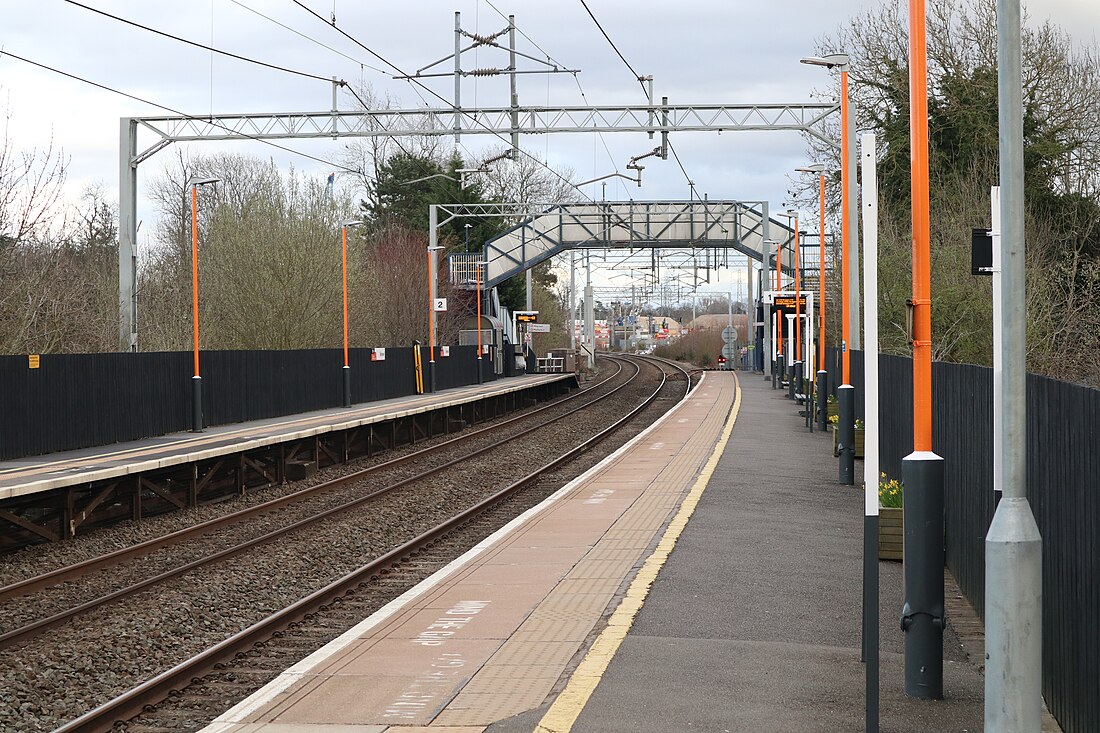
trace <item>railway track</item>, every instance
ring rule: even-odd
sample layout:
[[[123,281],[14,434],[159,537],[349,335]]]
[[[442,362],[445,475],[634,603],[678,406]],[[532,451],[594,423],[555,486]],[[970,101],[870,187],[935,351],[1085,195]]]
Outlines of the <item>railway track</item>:
[[[90,612],[216,562],[224,562],[249,551],[338,516],[409,485],[448,470],[465,461],[472,460],[611,397],[637,377],[640,370],[629,362],[614,359],[615,372],[592,388],[556,402],[434,444],[402,456],[188,528],[0,588],[0,601],[8,602],[0,621],[0,651]],[[101,593],[102,582],[76,602],[60,608],[36,593],[66,583],[75,585],[106,569],[137,560],[159,550],[189,544],[188,560],[139,573],[141,579],[127,583],[128,576]],[[314,498],[380,476],[385,485],[343,501],[340,497],[317,510],[307,509],[300,517],[274,517],[275,513],[289,514],[288,510]],[[193,557],[196,543],[219,530],[251,523],[281,521],[281,526],[265,530],[238,542],[211,541],[215,548]],[[26,595],[22,603],[31,619],[11,626],[10,619],[19,615],[11,600]],[[416,464],[417,470],[393,479],[394,469]],[[550,411],[558,414],[515,430],[519,423],[528,423]]]
[[[424,553],[426,548],[473,522],[475,516],[484,515],[549,471],[553,471],[566,461],[588,450],[669,389],[659,387],[650,392],[637,408],[615,422],[614,427],[600,433],[546,464],[489,493],[459,513],[451,514],[445,522],[436,523],[375,557],[372,561],[321,586],[290,605],[276,609],[269,619],[252,624],[243,631],[227,635],[223,641],[194,655],[191,662],[179,665],[120,697],[112,710],[101,711],[101,722],[85,721],[78,726],[61,730],[108,730],[110,726],[102,723],[102,719],[116,720],[147,704],[150,699],[163,696],[187,679],[253,646],[258,639],[269,637],[279,628],[283,628],[339,598],[343,598],[348,588],[358,586],[396,564],[407,564],[411,553]],[[504,440],[494,440],[490,445],[477,448],[479,456],[499,448],[502,443],[520,442],[534,431],[559,420],[548,420],[533,428],[524,428]],[[8,644],[22,644],[45,629],[66,623],[72,616],[54,619],[19,637],[8,637]],[[369,503],[383,494],[395,492],[402,486],[410,485],[412,480],[402,480],[398,486],[370,492],[355,499],[358,504]],[[302,526],[270,533],[249,544],[251,548],[272,543],[280,535],[302,530]],[[131,590],[127,595],[147,596],[155,583],[143,581],[142,587]],[[341,511],[330,511],[309,524],[323,523],[350,510],[344,507]],[[447,460],[438,465],[433,473],[438,474],[453,470],[459,461]],[[244,547],[222,555],[221,560],[247,553]],[[80,611],[81,615],[101,616],[105,612],[87,608]],[[181,568],[175,575],[186,572],[190,579],[198,566]],[[415,455],[399,460],[402,465],[417,461]],[[462,438],[470,438],[488,431],[472,431]],[[627,381],[613,388],[618,392],[633,382]],[[571,408],[561,419],[578,412],[579,408]],[[265,516],[265,511],[256,511],[252,516]],[[680,374],[684,384],[689,383],[686,374]],[[596,401],[587,401],[584,407],[589,408]],[[110,603],[117,603],[120,598],[113,598]],[[641,368],[629,367],[638,373]],[[8,651],[16,654],[18,647]],[[602,395],[599,400],[603,400],[609,395]]]

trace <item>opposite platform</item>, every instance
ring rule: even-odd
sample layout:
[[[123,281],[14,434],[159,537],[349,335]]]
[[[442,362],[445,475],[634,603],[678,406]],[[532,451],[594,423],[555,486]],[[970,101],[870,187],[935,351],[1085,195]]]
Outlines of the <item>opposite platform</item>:
[[[666,524],[705,469],[728,425],[737,390],[733,374],[709,372],[686,400],[608,458],[499,531],[460,558],[282,675],[207,727],[206,733],[410,733],[420,731],[475,733],[544,704],[615,607],[627,582],[633,578]]]
[[[287,416],[207,428],[203,433],[181,432],[134,441],[0,462],[0,500],[166,468],[323,434],[464,404],[497,395],[503,395],[563,380],[575,380],[575,375],[558,373],[512,377],[487,383],[423,394]]]

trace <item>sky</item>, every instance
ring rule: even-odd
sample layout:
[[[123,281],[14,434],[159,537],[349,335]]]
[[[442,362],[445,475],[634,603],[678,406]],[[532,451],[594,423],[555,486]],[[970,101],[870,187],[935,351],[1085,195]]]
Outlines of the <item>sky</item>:
[[[801,56],[815,54],[821,39],[879,0],[679,0],[588,0],[588,5],[628,62],[639,74],[655,76],[655,94],[676,103],[804,103],[830,100],[835,93],[825,70],[797,63]],[[332,84],[246,64],[137,29],[61,0],[0,0],[0,49],[190,114],[330,110]],[[507,26],[502,14],[515,13],[520,51],[540,58],[547,54],[580,74],[519,76],[520,105],[639,104],[646,101],[630,70],[592,22],[580,0],[384,0],[302,0],[304,4],[400,68],[411,72],[453,52],[455,11],[461,11],[463,28],[484,35]],[[155,0],[84,0],[84,4],[206,45],[318,76],[369,84],[377,95],[390,95],[400,107],[445,106],[438,98],[372,68],[386,69],[386,65],[290,0],[197,0],[186,4]],[[0,60],[0,110],[6,109],[11,145],[23,151],[55,144],[70,158],[68,195],[75,198],[86,185],[101,185],[111,198],[117,197],[119,117],[165,114],[158,109],[3,56]],[[648,159],[641,187],[614,181],[607,186],[608,199],[688,199],[690,181],[712,199],[769,200],[775,208],[787,200],[794,169],[808,163],[805,141],[794,131],[673,134],[686,174],[674,160]],[[623,169],[630,157],[650,151],[657,142],[640,133],[529,136],[520,140],[523,148],[584,180]],[[1034,20],[1052,19],[1083,44],[1094,44],[1100,24],[1100,4],[1094,0],[1033,0],[1025,5]],[[323,178],[334,168],[257,142],[176,145],[187,155],[230,150],[273,159],[283,168]],[[464,80],[463,105],[506,106],[508,99],[507,77]],[[150,177],[161,174],[174,152],[163,151],[140,166],[138,220],[156,216],[145,195]],[[338,161],[345,141],[280,141],[287,146],[326,160]],[[506,54],[493,48],[465,54],[464,68],[508,65]],[[502,141],[486,136],[464,136],[462,154],[476,160]],[[446,99],[452,98],[452,78],[425,81]],[[139,233],[139,247],[147,246],[151,226]],[[341,94],[340,108],[353,109],[355,100]],[[597,198],[601,191],[596,183],[584,191]],[[521,59],[521,70],[538,67]]]

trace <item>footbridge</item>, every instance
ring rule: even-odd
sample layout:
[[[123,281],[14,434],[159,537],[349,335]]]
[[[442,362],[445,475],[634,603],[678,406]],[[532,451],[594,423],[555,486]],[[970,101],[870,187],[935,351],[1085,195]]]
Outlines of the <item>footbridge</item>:
[[[499,216],[519,222],[484,245],[483,252],[450,254],[448,261],[452,284],[467,288],[490,288],[569,249],[632,250],[664,248],[673,249],[733,249],[774,268],[778,251],[783,269],[793,271],[792,231],[785,223],[769,218],[768,202],[694,200],[690,201],[636,201],[534,204],[446,204],[433,206],[433,240],[438,227],[458,217]]]

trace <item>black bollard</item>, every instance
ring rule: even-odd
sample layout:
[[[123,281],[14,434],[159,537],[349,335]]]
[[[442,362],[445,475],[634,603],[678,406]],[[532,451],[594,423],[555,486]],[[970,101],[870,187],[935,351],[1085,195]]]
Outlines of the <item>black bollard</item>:
[[[855,390],[852,385],[844,384],[838,390],[838,417],[839,475],[839,483],[846,485],[854,485],[854,444],[855,440],[854,411],[854,394]]]
[[[827,371],[821,370],[817,372],[817,384],[815,389],[817,400],[817,418],[818,428],[824,432],[827,428],[828,423],[827,392]]]
[[[192,379],[192,432],[203,432],[202,388],[201,376],[195,375]]]
[[[945,624],[944,597],[944,460],[932,452],[914,452],[902,460],[903,485],[905,602],[902,610],[901,627],[905,634],[904,674],[906,695],[922,699],[943,699],[943,632]]]
[[[342,368],[343,392],[343,406],[346,408],[352,406],[351,391],[351,381],[350,366],[344,365]]]

